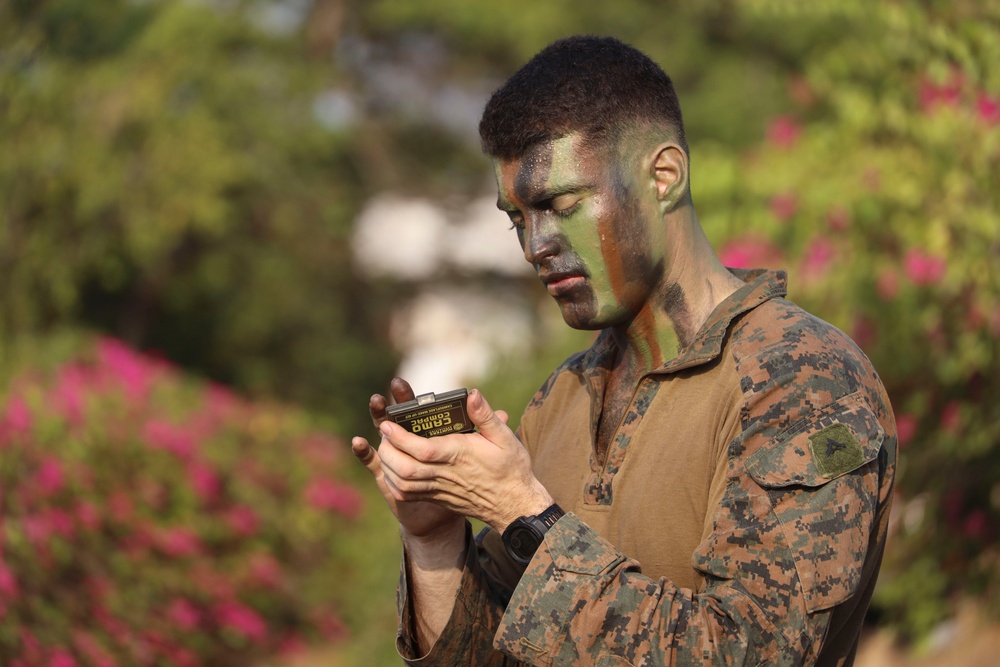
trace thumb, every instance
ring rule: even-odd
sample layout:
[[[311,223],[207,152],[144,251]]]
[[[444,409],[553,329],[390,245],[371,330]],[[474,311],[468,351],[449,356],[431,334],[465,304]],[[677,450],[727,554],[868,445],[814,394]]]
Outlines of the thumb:
[[[351,440],[352,451],[358,459],[369,471],[372,475],[377,477],[381,471],[380,460],[375,449],[369,445],[368,441],[364,437],[356,436]]]
[[[469,392],[467,402],[468,414],[482,436],[494,442],[499,442],[499,438],[503,437],[509,430],[506,425],[506,420],[491,408],[477,388]]]

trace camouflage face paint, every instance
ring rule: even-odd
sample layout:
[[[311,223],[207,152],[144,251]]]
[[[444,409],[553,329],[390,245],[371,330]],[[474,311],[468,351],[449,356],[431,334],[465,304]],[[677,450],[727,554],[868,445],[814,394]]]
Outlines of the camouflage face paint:
[[[665,254],[663,224],[654,211],[644,211],[641,200],[642,175],[632,152],[589,149],[578,135],[570,135],[534,148],[520,159],[495,163],[499,194],[498,206],[509,214],[526,256],[560,307],[565,320],[571,327],[583,329],[630,326],[645,308],[645,317],[653,318],[647,307],[665,272]],[[655,329],[650,318],[649,331]]]

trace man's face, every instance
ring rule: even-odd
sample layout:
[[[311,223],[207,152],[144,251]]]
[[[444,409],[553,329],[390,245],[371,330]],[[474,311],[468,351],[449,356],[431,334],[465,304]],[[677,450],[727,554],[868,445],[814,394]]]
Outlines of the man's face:
[[[525,255],[560,306],[565,322],[576,329],[595,329],[630,323],[649,301],[664,275],[665,230],[655,205],[644,204],[649,194],[642,164],[628,151],[586,147],[580,134],[573,134],[532,148],[520,159],[494,162],[499,193],[498,207],[509,214]]]

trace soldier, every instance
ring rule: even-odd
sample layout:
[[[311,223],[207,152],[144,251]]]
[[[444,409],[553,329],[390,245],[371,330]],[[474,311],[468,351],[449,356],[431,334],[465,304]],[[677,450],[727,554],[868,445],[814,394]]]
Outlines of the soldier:
[[[575,37],[549,45],[493,94],[479,124],[484,150],[493,160],[499,192],[498,206],[508,214],[521,246],[570,327],[600,331],[592,348],[569,358],[549,377],[526,409],[516,436],[476,389],[469,393],[468,410],[479,432],[424,439],[385,419],[386,398],[375,395],[368,406],[383,440],[377,452],[360,436],[352,439],[353,452],[369,469],[401,526],[404,551],[399,597],[400,624],[396,647],[409,663],[447,665],[851,664],[883,552],[895,464],[895,427],[885,390],[867,358],[843,333],[785,300],[785,273],[723,268],[703,234],[690,196],[688,152],[679,105],[669,77],[646,56],[613,38]],[[390,386],[396,402],[412,399],[411,387],[397,377]],[[480,518],[489,527],[473,539],[466,517]]]

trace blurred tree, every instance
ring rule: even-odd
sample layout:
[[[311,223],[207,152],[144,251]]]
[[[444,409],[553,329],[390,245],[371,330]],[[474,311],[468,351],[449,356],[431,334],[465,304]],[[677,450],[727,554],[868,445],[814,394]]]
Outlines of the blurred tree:
[[[329,62],[307,58],[302,39],[269,26],[262,3],[73,1],[13,2],[0,7],[0,207],[4,220],[0,235],[0,336],[10,340],[69,322],[95,325],[146,349],[154,349],[187,367],[252,392],[275,394],[345,418],[358,413],[357,398],[379,389],[394,360],[378,331],[363,286],[352,273],[348,239],[353,214],[366,193],[350,135],[322,125],[314,112],[317,95],[337,77]]]

